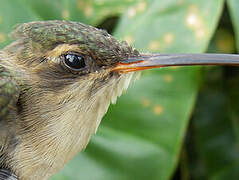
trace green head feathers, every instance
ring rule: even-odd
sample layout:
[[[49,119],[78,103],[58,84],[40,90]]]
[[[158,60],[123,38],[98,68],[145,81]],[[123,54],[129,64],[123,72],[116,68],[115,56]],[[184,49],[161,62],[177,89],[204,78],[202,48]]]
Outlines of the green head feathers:
[[[77,22],[54,20],[56,21],[47,21],[26,23],[21,25],[17,27],[15,31],[11,33],[11,37],[16,40],[20,43],[20,45],[24,44],[25,49],[21,49],[20,55],[27,56],[35,54],[43,54],[53,49],[57,46],[63,44],[76,45],[80,48],[82,52],[89,54],[95,59],[99,60],[104,64],[109,64],[114,63],[123,58],[138,55],[138,51],[134,50],[125,42],[120,43],[116,40],[104,30],[100,30],[94,27]]]

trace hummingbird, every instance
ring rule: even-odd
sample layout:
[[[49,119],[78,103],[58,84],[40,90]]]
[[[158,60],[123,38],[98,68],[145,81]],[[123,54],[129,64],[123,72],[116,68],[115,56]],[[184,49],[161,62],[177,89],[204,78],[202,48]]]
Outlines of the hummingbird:
[[[140,53],[124,41],[120,42],[103,30],[77,22],[54,20],[52,21],[37,21],[18,25],[11,34],[13,42],[0,51],[0,180],[46,180],[63,168],[65,164],[86,147],[91,137],[96,131],[110,104],[115,103],[117,98],[122,94],[135,79],[135,74],[143,70],[171,66],[206,65],[239,65],[239,56],[230,54],[156,54]]]

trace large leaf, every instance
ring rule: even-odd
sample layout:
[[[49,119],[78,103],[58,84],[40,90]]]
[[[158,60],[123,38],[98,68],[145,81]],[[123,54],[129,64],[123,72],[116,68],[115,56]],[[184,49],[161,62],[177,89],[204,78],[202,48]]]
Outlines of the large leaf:
[[[8,33],[12,30],[13,26],[17,24],[27,22],[38,19],[38,16],[32,12],[29,8],[25,7],[20,1],[16,0],[10,0],[6,1],[4,0],[0,0],[0,48],[4,47],[10,40],[8,37]]]
[[[96,136],[94,136],[86,151],[77,156],[55,179],[62,177],[64,179],[98,179],[102,180],[119,179],[169,179],[177,165],[177,160],[190,115],[194,104],[198,88],[200,68],[189,68],[169,69],[150,71],[143,73],[141,80],[135,83],[125,95],[119,99],[117,105],[111,107],[102,124]],[[214,30],[221,12],[223,1],[214,0],[212,1],[140,1],[128,9],[122,17],[115,34],[118,39],[124,39],[132,43],[135,47],[146,51],[177,52],[201,52],[206,49],[210,38]],[[78,163],[78,167],[74,166]]]
[[[103,19],[109,16],[113,16],[118,15],[129,5],[133,3],[138,0],[130,0],[132,1],[124,0],[113,0],[115,1],[107,0],[98,0],[94,1],[82,0],[50,0],[10,0],[6,1],[4,0],[0,0],[0,48],[4,47],[4,46],[10,42],[8,35],[15,25],[18,24],[35,20],[47,20],[62,19],[78,21],[88,24],[92,24],[96,25],[100,23]]]
[[[128,6],[132,4],[137,0],[95,0],[54,0],[48,1],[50,0],[22,0],[36,13],[44,20],[55,19],[62,19],[78,21],[88,24],[97,24],[105,18],[111,16],[119,15]]]
[[[190,144],[187,148],[188,159],[189,159],[188,169],[190,169],[191,178],[196,180],[205,179],[222,180],[226,179],[235,180],[239,179],[239,174],[238,170],[239,162],[239,151],[238,147],[239,139],[239,106],[238,102],[239,98],[238,90],[239,71],[237,67],[214,67],[208,69],[203,83],[203,87],[200,92],[193,119],[188,136],[191,140]],[[235,53],[235,44],[233,34],[227,13],[224,13],[221,23],[210,45],[209,52]]]
[[[128,9],[128,12],[123,16],[115,34],[120,37],[133,43],[138,49],[145,50],[167,52],[201,52],[206,50],[209,41],[214,31],[223,6],[223,0],[203,1],[190,0],[182,1],[171,0],[169,1],[150,1],[147,4],[146,1],[141,1],[133,7]],[[144,2],[144,9],[140,6]],[[140,42],[136,41],[140,38]]]
[[[239,118],[238,103],[239,97],[238,90],[238,76],[234,76],[227,79],[222,80],[223,71],[220,69],[213,69],[208,72],[208,78],[206,78],[211,80],[206,82],[205,83],[203,90],[200,94],[196,113],[193,119],[193,127],[195,136],[193,140],[196,145],[196,153],[200,160],[199,162],[193,160],[193,163],[197,165],[193,169],[194,175],[193,173],[194,179],[207,179],[222,180],[227,179],[234,180],[239,179],[239,174],[238,170],[239,164],[239,151],[238,147],[239,141]]]
[[[239,4],[238,0],[227,0],[227,4],[229,8],[232,20],[232,22],[234,26],[234,30],[236,37],[237,45],[237,49],[239,49],[239,13],[238,8],[239,10]]]

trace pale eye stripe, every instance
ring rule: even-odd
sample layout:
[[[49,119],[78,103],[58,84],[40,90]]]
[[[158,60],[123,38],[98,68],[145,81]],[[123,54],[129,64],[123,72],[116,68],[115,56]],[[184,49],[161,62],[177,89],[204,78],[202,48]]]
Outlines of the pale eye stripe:
[[[47,53],[45,57],[50,59],[57,58],[63,54],[69,51],[76,51],[76,52],[80,51],[79,47],[76,45],[62,44],[60,45],[59,45],[52,50],[48,52]]]

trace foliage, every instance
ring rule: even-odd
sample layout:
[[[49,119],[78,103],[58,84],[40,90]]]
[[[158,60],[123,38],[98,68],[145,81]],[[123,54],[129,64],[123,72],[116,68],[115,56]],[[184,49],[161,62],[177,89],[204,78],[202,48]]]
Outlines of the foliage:
[[[237,68],[229,68],[215,67],[211,68],[191,67],[169,68],[146,71],[142,74],[141,79],[132,85],[128,92],[119,99],[116,105],[111,106],[97,133],[92,139],[86,150],[78,155],[58,174],[51,179],[56,180],[70,179],[107,180],[155,179],[164,180],[172,178],[177,179],[223,179],[227,177],[231,179],[238,179],[239,151],[238,147],[239,129],[238,89],[237,82],[239,74]],[[168,52],[201,53],[206,51],[215,52],[233,53],[235,49],[234,40],[239,44],[238,1],[234,0],[228,0],[227,3],[232,19],[235,34],[234,38],[228,14],[222,9],[226,6],[223,0],[166,0],[61,0],[0,0],[0,46],[4,47],[10,41],[6,35],[16,24],[36,20],[62,19],[78,21],[96,26],[105,27],[109,30],[113,29],[113,35],[119,40],[125,40],[141,51],[148,52]],[[218,22],[224,11],[219,27],[217,29]]]

